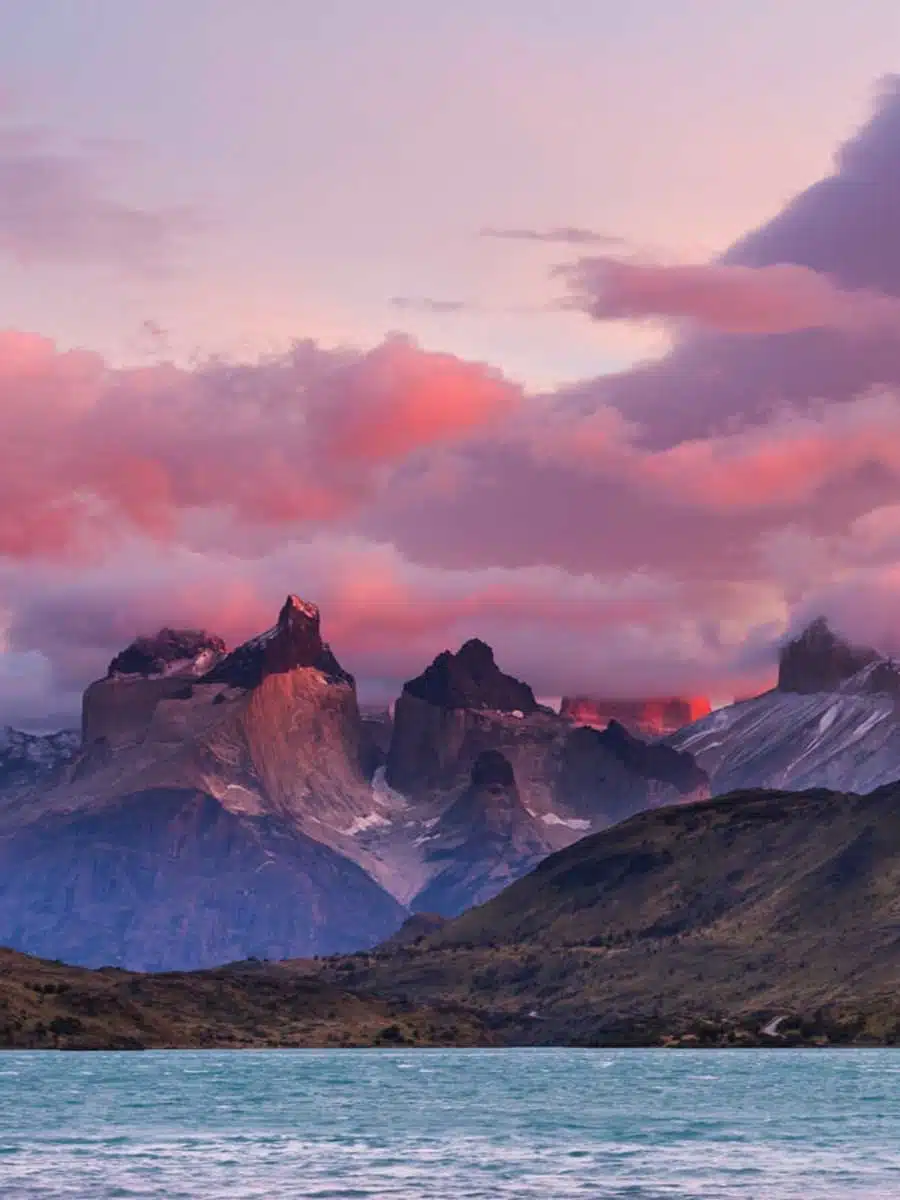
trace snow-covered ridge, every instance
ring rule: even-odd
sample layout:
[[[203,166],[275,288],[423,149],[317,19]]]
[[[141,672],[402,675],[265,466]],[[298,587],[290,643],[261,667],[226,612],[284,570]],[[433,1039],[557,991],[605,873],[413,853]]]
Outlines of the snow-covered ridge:
[[[79,732],[74,730],[66,730],[50,734],[30,734],[7,726],[0,729],[0,784],[12,785],[38,782],[48,777],[76,754],[80,746],[81,740]]]
[[[839,691],[846,694],[890,695],[900,695],[900,663],[891,658],[881,658],[863,668],[840,686]]]
[[[714,794],[750,787],[767,787],[800,790],[817,786],[863,793],[900,778],[900,728],[895,695],[872,688],[873,682],[885,682],[885,660],[865,668],[834,691],[802,694],[775,690],[753,699],[728,706],[686,727],[667,740],[678,749],[690,751],[710,775]]]

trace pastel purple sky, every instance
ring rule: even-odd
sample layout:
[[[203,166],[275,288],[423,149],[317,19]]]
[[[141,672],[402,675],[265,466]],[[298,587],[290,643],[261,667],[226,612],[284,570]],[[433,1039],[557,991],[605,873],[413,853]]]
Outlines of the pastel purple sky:
[[[885,78],[898,68],[900,12],[894,0],[630,0],[456,0],[330,0],[0,0],[0,331],[0,599],[6,614],[6,651],[0,659],[0,720],[41,724],[72,719],[79,689],[132,634],[166,623],[202,622],[236,639],[266,620],[288,589],[320,602],[334,647],[370,695],[387,694],[444,646],[476,632],[495,642],[503,663],[549,693],[587,689],[613,696],[711,689],[718,697],[765,683],[778,637],[805,614],[824,607],[853,634],[891,643],[900,531],[900,216],[900,99]]]

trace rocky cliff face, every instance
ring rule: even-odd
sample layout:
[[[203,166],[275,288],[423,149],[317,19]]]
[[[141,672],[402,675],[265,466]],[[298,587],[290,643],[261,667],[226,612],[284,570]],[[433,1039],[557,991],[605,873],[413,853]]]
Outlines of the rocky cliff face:
[[[177,630],[165,627],[153,636],[141,636],[112,659],[108,671],[108,678],[136,675],[146,678],[174,673],[182,675],[203,675],[226,654],[226,644],[221,638],[199,630]]]
[[[374,795],[361,767],[361,726],[353,681],[321,639],[318,609],[289,596],[273,629],[228,654],[218,638],[169,630],[139,640],[113,660],[106,678],[88,687],[84,700],[82,750],[63,782],[0,814],[0,942],[74,961],[119,961],[130,966],[189,966],[221,960],[252,944],[302,954],[371,943],[390,934],[404,916],[402,908],[376,881],[379,864],[366,871],[367,850],[352,837],[356,825],[387,820],[388,798]]]
[[[395,706],[393,736],[387,763],[387,778],[391,786],[403,792],[438,787],[456,778],[459,772],[459,757],[479,725],[478,714],[508,714],[515,720],[538,713],[539,707],[529,686],[502,672],[496,664],[491,648],[476,638],[465,643],[456,654],[443,651],[421,675],[407,682]],[[464,770],[468,772],[477,754],[486,747],[471,747]]]
[[[163,673],[127,674],[114,670],[86,690],[83,709],[83,754],[70,789],[71,797],[118,793],[123,786],[133,793],[136,786],[193,787],[209,793],[234,812],[275,813],[302,826],[312,823],[339,834],[343,826],[372,811],[372,794],[361,768],[361,723],[352,676],[343,670],[321,637],[319,610],[293,596],[286,601],[273,628],[229,653],[217,652],[215,662],[189,659],[181,670],[168,667]]]
[[[648,805],[691,800],[708,795],[708,780],[689,755],[678,756],[666,746],[650,746],[615,724],[604,732],[573,728],[571,720],[537,704],[529,687],[500,671],[488,646],[468,643],[455,655],[444,651],[426,672],[406,685],[395,707],[394,734],[387,763],[387,782],[406,797],[411,812],[432,811],[432,823],[422,836],[426,847],[426,880],[412,903],[442,912],[469,888],[470,900],[484,898],[501,873],[495,862],[482,885],[474,882],[475,844],[483,845],[483,862],[494,862],[496,840],[476,817],[475,799],[486,796],[475,783],[491,761],[505,762],[516,784],[505,792],[505,811],[514,825],[502,835],[507,877],[525,869],[523,863]],[[479,833],[464,844],[450,837],[449,825],[459,826],[459,814],[465,810]],[[449,847],[457,856],[433,878],[437,857]],[[528,844],[524,850],[517,840],[520,834]]]
[[[656,738],[671,734],[684,726],[709,714],[712,708],[707,697],[672,697],[663,699],[629,700],[606,699],[594,696],[567,696],[562,698],[560,713],[579,725],[603,729],[612,721],[616,721],[631,732],[645,738]]]
[[[100,809],[90,809],[37,821],[0,841],[0,942],[33,954],[91,966],[111,965],[143,970],[175,970],[211,966],[250,957],[279,959],[354,950],[381,940],[399,926],[406,911],[354,863],[274,816],[233,813],[206,792],[159,788],[124,796]]]
[[[553,843],[543,826],[526,808],[519,794],[512,766],[507,758],[498,750],[487,750],[479,754],[473,765],[468,786],[442,815],[427,839],[426,859],[437,871],[411,904],[414,910],[452,916],[495,895],[510,882],[527,872],[552,849]]]
[[[620,724],[612,721],[603,732],[583,726],[572,731],[561,747],[555,791],[560,801],[591,829],[602,828],[625,818],[642,809],[668,803],[701,800],[709,797],[709,777],[690,754],[662,744],[648,743],[632,735]]]

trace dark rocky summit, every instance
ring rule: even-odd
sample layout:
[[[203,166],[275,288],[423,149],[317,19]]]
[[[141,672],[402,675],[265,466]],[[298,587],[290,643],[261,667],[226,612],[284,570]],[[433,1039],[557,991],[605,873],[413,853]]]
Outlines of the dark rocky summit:
[[[458,652],[443,651],[422,674],[404,685],[403,693],[444,709],[484,709],[507,712],[518,711],[524,714],[534,712],[538,708],[532,689],[526,684],[502,672],[497,665],[491,647],[479,639],[471,639],[463,644]]]
[[[502,797],[513,803],[519,799],[512,766],[502,753],[496,750],[486,750],[479,755],[472,767],[470,792],[475,795],[482,793],[489,796]]]
[[[709,778],[691,755],[661,743],[648,743],[632,735],[618,722],[612,721],[603,732],[587,727],[575,728],[564,741],[559,752],[556,794],[577,816],[589,818],[592,827],[616,822],[643,808],[675,799],[703,799],[709,795]]]
[[[316,606],[291,595],[286,600],[272,629],[245,643],[226,657],[204,676],[204,683],[222,683],[232,687],[248,689],[257,687],[265,676],[284,673],[300,668],[310,668],[320,671],[331,681],[353,685],[353,677],[342,668],[329,647],[322,639],[320,629],[320,613]]]
[[[221,638],[200,630],[179,630],[164,628],[154,635],[139,637],[111,660],[108,670],[107,677],[135,674],[145,676],[162,675],[176,663],[183,671],[191,664],[200,664],[201,669],[208,669],[210,664],[226,653],[226,644]]]
[[[617,721],[611,721],[604,731],[576,731],[573,737],[592,741],[631,773],[670,785],[682,794],[694,793],[708,784],[706,773],[698,766],[690,754],[678,751],[663,743],[649,743],[633,735]],[[601,774],[594,783],[602,780]]]
[[[452,916],[491,897],[542,859],[552,846],[545,827],[527,810],[521,800],[510,761],[499,750],[485,750],[477,757],[472,767],[469,785],[443,814],[428,839],[426,858],[438,871],[412,902],[412,909]]]
[[[388,783],[401,792],[412,794],[464,786],[480,752],[494,748],[508,754],[512,743],[530,743],[536,738],[549,744],[558,732],[559,718],[536,703],[531,687],[500,671],[490,647],[475,638],[465,643],[456,654],[444,650],[420,676],[407,682],[395,705],[393,734],[386,766]]]
[[[824,618],[820,617],[811,623],[799,636],[785,644],[780,652],[778,683],[779,691],[803,694],[834,691],[842,684],[879,659],[878,653],[873,649],[852,645],[834,633]]]

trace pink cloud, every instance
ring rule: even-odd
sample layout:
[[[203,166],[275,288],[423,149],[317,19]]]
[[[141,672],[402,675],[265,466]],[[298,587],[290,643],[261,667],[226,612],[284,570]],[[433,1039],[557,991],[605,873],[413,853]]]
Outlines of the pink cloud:
[[[661,451],[633,449],[627,463],[634,475],[660,490],[670,501],[721,510],[789,508],[815,497],[823,487],[844,483],[865,467],[881,467],[900,486],[900,402],[892,392],[859,398],[853,405],[831,403],[816,415],[788,413],[763,427],[723,436],[685,441]]]
[[[517,410],[521,391],[503,378],[501,372],[442,353],[424,353],[406,338],[392,337],[351,365],[311,403],[312,442],[318,441],[330,459],[377,463],[400,460],[416,451],[460,440],[467,435],[493,427]]]
[[[667,265],[606,257],[586,257],[556,270],[566,280],[571,292],[567,305],[582,309],[598,320],[641,320],[688,321],[718,332],[740,334],[776,334],[825,329],[851,334],[900,333],[900,300],[868,289],[844,289],[823,274],[802,265],[787,263],[755,267],[717,263],[686,265]]]
[[[547,398],[538,428],[468,453],[468,485],[447,496],[382,495],[368,520],[373,531],[391,536],[406,553],[424,562],[452,564],[500,562],[511,567],[549,561],[573,570],[653,568],[681,579],[771,578],[763,547],[775,532],[790,525],[816,539],[840,533],[872,509],[895,502],[897,491],[897,413],[894,395],[900,380],[900,336],[879,321],[900,299],[900,88],[892,81],[883,87],[873,118],[836,156],[834,173],[811,187],[760,229],[747,235],[717,264],[701,269],[702,284],[725,281],[725,300],[751,289],[755,308],[720,318],[727,327],[792,328],[779,333],[684,332],[669,354],[620,374],[584,381]],[[843,329],[863,326],[867,337],[846,337]],[[786,309],[782,289],[785,280],[792,300]]]
[[[540,397],[528,397],[495,370],[392,339],[370,351],[330,350],[302,341],[288,354],[257,362],[120,371],[84,351],[62,354],[42,338],[9,334],[0,340],[0,550],[8,559],[0,584],[14,653],[52,664],[50,687],[68,696],[135,633],[165,623],[210,625],[234,641],[267,623],[285,591],[296,590],[319,602],[338,655],[369,685],[390,690],[441,650],[477,633],[493,642],[504,665],[547,693],[605,691],[621,696],[749,689],[769,680],[775,647],[792,614],[851,605],[851,589],[894,603],[895,510],[900,469],[900,338],[882,317],[900,299],[900,92],[890,86],[871,121],[838,156],[834,171],[691,282],[687,309],[680,276],[674,298],[703,328],[682,332],[673,350],[657,361]],[[877,627],[881,609],[859,607],[860,634]]]
[[[362,504],[384,481],[384,473],[420,451],[450,445],[494,424],[518,405],[520,391],[494,370],[444,354],[426,353],[404,338],[393,337],[368,352],[326,351],[310,342],[298,343],[288,354],[249,364],[211,364],[189,371],[166,365],[137,370],[113,370],[98,356],[82,352],[61,353],[49,342],[33,335],[0,334],[0,552],[15,557],[89,552],[131,527],[157,539],[171,539],[188,512],[227,509],[235,519],[251,524],[288,525],[335,520]]]

